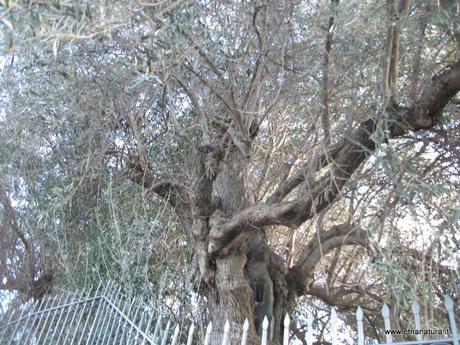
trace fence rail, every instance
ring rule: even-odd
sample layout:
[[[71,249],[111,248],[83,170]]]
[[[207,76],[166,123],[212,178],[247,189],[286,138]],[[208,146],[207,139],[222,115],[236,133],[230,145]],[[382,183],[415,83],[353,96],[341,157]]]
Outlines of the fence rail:
[[[19,311],[4,315],[0,322],[0,345],[68,345],[104,345],[109,344],[138,345],[177,345],[180,341],[180,326],[176,325],[171,335],[172,320],[165,320],[160,316],[155,317],[156,311],[140,303],[134,298],[128,298],[122,294],[120,289],[115,289],[111,282],[104,288],[98,287],[94,293],[81,292],[76,294],[60,294],[44,298],[31,305],[22,306]],[[380,345],[398,344],[403,345],[441,344],[460,345],[460,339],[455,318],[453,299],[446,295],[444,303],[450,324],[450,329],[429,339],[425,339],[421,328],[420,307],[417,301],[413,301],[412,308],[415,328],[413,333],[416,339],[412,341],[393,342],[393,336],[399,331],[390,329],[390,309],[385,303],[382,308],[382,315],[385,327],[385,343]],[[364,312],[359,306],[356,312],[357,332],[356,345],[366,345],[364,330]],[[330,338],[333,345],[340,345],[337,328],[338,322],[336,310],[332,307],[330,323]],[[262,322],[261,345],[267,345],[273,335],[270,329],[270,321],[266,318]],[[313,345],[313,317],[309,314],[307,320],[306,345]],[[288,345],[290,341],[290,319],[287,314],[284,320],[283,345]],[[230,323],[226,321],[221,339],[221,345],[229,345],[230,333]],[[213,326],[211,322],[207,326],[202,342],[195,338],[195,343],[203,343],[209,345]],[[249,323],[246,319],[243,325],[240,345],[245,345],[248,339]],[[186,344],[191,345],[194,341],[195,324],[191,324],[188,330]]]

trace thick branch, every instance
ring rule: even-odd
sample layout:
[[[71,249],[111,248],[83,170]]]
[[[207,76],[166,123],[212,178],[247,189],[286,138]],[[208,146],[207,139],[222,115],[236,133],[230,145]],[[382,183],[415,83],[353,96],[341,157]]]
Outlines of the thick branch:
[[[25,259],[28,279],[33,280],[35,273],[35,257],[34,252],[32,246],[24,233],[19,225],[17,220],[15,211],[12,206],[10,198],[7,193],[4,187],[0,183],[0,201],[3,207],[5,215],[6,220],[11,228],[20,240],[24,247],[25,253]]]
[[[422,58],[423,46],[427,24],[425,20],[422,20],[419,24],[419,29],[417,37],[417,46],[413,66],[413,70],[411,74],[411,92],[410,90],[411,99],[414,100],[417,98],[419,79],[421,68],[421,62]]]
[[[24,233],[21,230],[17,221],[15,212],[11,204],[11,200],[2,186],[0,184],[0,194],[1,202],[3,206],[6,217],[11,227],[21,241],[25,249],[28,254],[32,255],[32,248]]]
[[[8,257],[8,253],[1,248],[0,263],[0,277],[2,277],[0,284],[0,290],[17,291],[29,297],[40,298],[51,289],[54,277],[54,273],[51,268],[41,269],[39,261],[39,255],[21,227],[9,196],[4,186],[0,184],[0,204],[2,205],[4,214],[4,223],[0,225],[0,233],[3,235],[1,239],[2,245],[10,246],[11,250],[16,253],[12,255],[18,255],[18,260]],[[10,243],[2,241],[7,238],[7,231],[8,227],[15,235]],[[24,252],[19,254],[17,252],[18,246],[17,239],[21,242]]]
[[[312,162],[304,164],[297,172],[280,183],[274,193],[268,197],[266,203],[268,204],[272,204],[280,202],[305,180],[305,176],[314,176],[316,172],[327,166],[334,161],[338,153],[343,146],[345,142],[343,141],[338,144],[332,146],[324,152],[322,151],[312,159]]]
[[[379,121],[372,118],[364,122],[350,135],[343,139],[328,172],[319,180],[314,188],[306,193],[300,194],[296,200],[287,202],[259,204],[248,208],[228,219],[223,223],[218,234],[214,234],[212,249],[216,250],[226,244],[220,241],[224,238],[232,238],[241,231],[246,231],[263,226],[280,224],[287,225],[298,225],[309,219],[335,201],[343,187],[357,169],[375,149],[374,132],[385,133],[388,138],[396,138],[409,132],[432,128],[439,121],[441,113],[451,98],[455,96],[460,90],[460,61],[433,77],[423,91],[417,103],[413,107],[405,108],[390,105],[387,109],[387,121]],[[299,185],[298,181],[293,181],[292,185]]]
[[[184,225],[191,225],[191,209],[188,194],[184,186],[171,181],[165,181],[155,182],[155,175],[148,169],[144,170],[142,164],[137,156],[131,156],[127,166],[127,172],[126,174],[130,180],[146,189],[149,192],[156,194],[170,203],[177,213]]]
[[[265,26],[266,6],[255,6],[252,22],[255,31],[258,39],[258,43],[259,51],[250,83],[245,95],[242,105],[242,109],[246,110],[254,110],[252,109],[248,109],[247,105],[250,99],[254,94],[256,90],[260,83],[262,69],[263,69],[265,65],[266,50],[266,28]],[[263,19],[264,24],[262,34],[260,31],[257,24],[257,19],[259,15],[261,10],[263,10]]]
[[[368,237],[365,231],[353,225],[343,225],[335,225],[332,229],[321,233],[313,238],[303,250],[295,265],[289,269],[287,276],[288,287],[290,291],[294,291],[299,295],[304,293],[305,289],[312,277],[315,267],[319,263],[323,256],[331,251],[344,245],[359,245],[365,248],[368,248]]]
[[[329,143],[330,139],[330,120],[329,97],[329,80],[330,58],[331,51],[334,26],[334,16],[331,14],[329,18],[328,25],[327,34],[326,32],[325,49],[323,59],[323,74],[322,97],[322,106],[321,121],[323,129],[325,143]],[[338,6],[339,0],[331,0],[332,7]]]
[[[182,187],[169,181],[163,182],[155,182],[155,177],[149,166],[149,164],[146,156],[147,150],[147,146],[141,128],[142,128],[141,123],[142,119],[134,114],[130,114],[129,119],[133,134],[137,144],[138,150],[138,155],[131,155],[127,164],[127,176],[134,182],[165,199],[176,209],[180,206],[185,209],[189,209],[187,199]]]
[[[305,294],[318,298],[328,305],[332,306],[336,306],[340,311],[351,310],[355,310],[357,306],[356,299],[365,296],[367,296],[381,305],[384,301],[381,297],[374,294],[368,293],[369,287],[356,285],[352,286],[341,286],[337,288],[332,289],[332,291],[326,288],[326,286],[320,285],[312,285]],[[350,295],[355,295],[355,298],[350,298]]]

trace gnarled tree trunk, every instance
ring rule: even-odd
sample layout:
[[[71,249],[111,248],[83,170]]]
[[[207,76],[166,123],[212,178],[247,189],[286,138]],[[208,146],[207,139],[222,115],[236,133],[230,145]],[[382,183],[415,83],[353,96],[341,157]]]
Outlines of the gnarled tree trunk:
[[[207,286],[201,290],[207,298],[213,329],[211,343],[221,343],[225,322],[229,321],[231,330],[230,341],[235,344],[240,342],[243,323],[247,319],[249,323],[249,343],[256,343],[262,332],[262,323],[265,316],[270,322],[269,339],[279,339],[280,321],[284,306],[284,299],[287,294],[282,261],[276,254],[272,253],[266,242],[266,237],[262,227],[253,227],[248,223],[246,229],[240,228],[227,232],[222,227],[225,222],[239,212],[253,205],[248,180],[248,163],[238,150],[233,150],[227,157],[222,170],[212,183],[214,188],[207,190],[208,196],[200,198],[200,202],[211,202],[212,206],[197,204],[194,224],[200,224],[202,235],[196,237],[198,250],[197,255],[201,257],[196,260],[200,265],[201,276],[207,280]],[[212,247],[218,242],[217,251]],[[204,232],[210,236],[202,236]],[[205,212],[212,213],[207,216]]]
[[[325,145],[281,179],[275,191],[257,204],[251,196],[249,162],[251,155],[251,144],[257,135],[264,114],[261,105],[265,100],[263,90],[268,34],[264,27],[267,5],[254,7],[253,24],[257,36],[258,50],[252,75],[245,91],[236,84],[232,85],[201,48],[197,52],[209,69],[224,86],[222,93],[215,93],[225,111],[216,118],[216,109],[207,115],[205,100],[213,84],[205,78],[198,78],[206,91],[198,98],[194,83],[177,79],[194,107],[202,132],[202,142],[197,151],[196,170],[192,188],[186,183],[182,185],[171,182],[154,183],[153,175],[141,160],[131,166],[131,178],[169,201],[193,240],[196,287],[208,300],[210,316],[213,323],[212,344],[220,344],[225,322],[229,321],[231,328],[230,340],[233,345],[239,343],[244,319],[249,321],[249,342],[255,343],[260,333],[264,316],[270,319],[270,340],[280,344],[283,316],[286,311],[292,311],[297,297],[309,293],[319,295],[312,285],[314,268],[324,255],[344,245],[358,245],[368,249],[367,233],[354,224],[336,224],[326,231],[319,231],[316,237],[305,245],[293,266],[288,268],[282,259],[269,248],[264,228],[274,225],[296,227],[330,207],[339,197],[346,184],[377,147],[376,143],[400,137],[409,132],[430,129],[438,123],[446,105],[460,90],[460,60],[454,63],[436,75],[426,84],[412,105],[401,105],[393,94],[397,87],[399,50],[399,30],[397,26],[389,33],[385,82],[387,99],[382,106],[385,112],[370,113],[366,119],[343,133],[335,133],[335,140],[328,140],[333,135],[327,121],[328,111],[324,112],[323,130],[326,138]],[[321,296],[323,300],[331,304],[351,292],[347,290]],[[328,71],[332,35],[330,31],[323,68]],[[328,102],[328,74],[325,75],[323,104]],[[187,65],[194,75],[200,75],[199,71]],[[408,2],[402,1],[402,10],[408,6]],[[393,15],[392,20],[399,23],[399,17]],[[142,141],[138,139],[138,146],[143,147]],[[328,26],[333,29],[333,19]]]

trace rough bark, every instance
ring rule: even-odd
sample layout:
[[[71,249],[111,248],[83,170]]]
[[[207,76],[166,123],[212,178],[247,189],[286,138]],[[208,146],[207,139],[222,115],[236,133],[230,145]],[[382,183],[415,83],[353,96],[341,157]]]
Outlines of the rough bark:
[[[375,140],[382,141],[399,137],[411,131],[417,131],[431,128],[438,123],[443,110],[449,101],[460,89],[460,61],[437,74],[424,89],[416,104],[411,107],[404,107],[392,105],[386,109],[387,119],[371,118],[364,122],[349,135],[345,136],[341,142],[330,149],[331,154],[328,174],[318,180],[314,188],[308,190],[293,201],[273,203],[256,204],[245,209],[224,220],[218,233],[211,233],[212,252],[217,252],[223,245],[226,239],[233,238],[245,231],[268,225],[299,225],[333,203],[346,183],[357,169],[376,148]],[[297,174],[291,184],[283,190],[282,194],[288,196],[290,188],[294,188],[300,184],[301,176]],[[385,134],[383,139],[381,133]]]
[[[51,267],[43,267],[39,254],[19,221],[6,188],[0,183],[0,202],[3,220],[0,224],[0,230],[1,234],[0,241],[0,277],[0,290],[16,291],[21,293],[27,298],[40,299],[52,289],[54,281],[54,273]],[[19,259],[14,265],[6,252],[12,249],[13,247],[18,254]]]
[[[329,230],[321,232],[310,241],[303,249],[295,265],[288,270],[286,277],[288,288],[287,309],[291,310],[295,305],[297,297],[311,292],[313,280],[313,273],[316,266],[322,258],[322,256],[336,249],[346,245],[358,245],[364,248],[364,250],[368,249],[369,244],[368,235],[363,229],[351,224],[341,224],[333,227]]]
[[[250,192],[248,177],[248,162],[251,152],[251,143],[258,131],[250,129],[259,123],[257,116],[260,106],[258,95],[264,57],[265,42],[262,18],[257,20],[260,9],[255,12],[254,26],[260,42],[260,55],[242,106],[232,106],[230,100],[235,101],[230,94],[216,94],[230,111],[229,121],[222,125],[221,132],[216,138],[205,138],[197,151],[196,178],[190,189],[174,182],[157,182],[141,157],[130,166],[130,178],[169,201],[176,210],[194,243],[197,289],[207,297],[213,326],[212,344],[220,343],[225,321],[229,320],[232,330],[230,341],[234,344],[239,343],[242,324],[246,318],[250,321],[250,342],[255,342],[264,316],[270,317],[274,328],[270,338],[275,342],[280,342],[282,316],[285,312],[293,309],[297,296],[308,293],[322,297],[325,302],[335,303],[348,294],[356,293],[359,289],[340,289],[333,295],[325,296],[319,286],[313,285],[313,272],[323,255],[344,245],[357,245],[368,248],[368,241],[365,231],[351,225],[338,225],[327,231],[321,231],[303,250],[295,265],[287,270],[282,259],[272,252],[266,243],[265,228],[270,225],[298,226],[332,205],[340,197],[340,193],[357,170],[382,142],[405,135],[409,132],[430,129],[438,123],[446,104],[460,91],[460,61],[433,76],[410,106],[401,106],[393,96],[378,115],[372,114],[343,136],[338,142],[332,143],[280,183],[275,192],[262,203],[256,204]],[[391,1],[389,3],[389,27],[385,81],[386,95],[391,97],[397,85],[399,56],[399,36],[401,28],[401,16],[409,7],[410,1]],[[206,115],[191,89],[181,81],[194,106],[198,108],[202,129],[206,131]],[[331,36],[327,35],[324,69],[328,71]],[[188,66],[204,85],[215,91],[211,84],[192,67]],[[328,74],[325,73],[324,104],[328,101]],[[201,49],[199,53],[209,66],[216,66]],[[295,189],[299,191],[296,197],[290,197]],[[329,30],[334,24],[330,20]]]
[[[252,320],[251,327],[252,337],[260,330],[260,321],[264,314],[273,318],[273,341],[279,341],[281,318],[284,313],[293,307],[297,296],[308,293],[313,271],[321,256],[316,238],[306,246],[298,261],[287,273],[283,272],[283,264],[273,264],[272,254],[264,241],[263,228],[268,225],[299,225],[333,203],[347,182],[356,170],[376,148],[376,141],[399,137],[408,132],[431,128],[438,122],[443,109],[448,102],[460,89],[460,62],[448,68],[433,78],[423,91],[417,103],[412,107],[389,106],[386,110],[389,120],[383,121],[377,118],[369,118],[339,143],[329,148],[331,161],[319,156],[315,166],[329,166],[329,173],[318,180],[316,186],[299,194],[298,198],[287,202],[275,202],[262,204],[253,205],[247,193],[243,166],[244,158],[226,163],[226,170],[217,179],[219,186],[219,207],[210,217],[209,235],[207,239],[207,252],[211,261],[215,261],[215,287],[212,294],[213,308],[212,316],[222,327],[225,320],[221,319],[224,314],[235,327],[234,340],[239,329],[236,325],[249,315]],[[343,245],[359,245],[367,248],[367,237],[365,232],[352,226],[338,226],[320,234],[320,243],[324,254]],[[296,175],[277,197],[289,194],[290,189],[300,185],[301,176]],[[386,137],[379,138],[380,133],[385,133]],[[356,291],[346,291],[345,295]],[[344,295],[343,290],[338,296]],[[231,312],[227,308],[233,308]]]
[[[218,252],[208,249],[209,255],[206,260],[212,261],[213,273],[213,278],[205,292],[208,297],[214,332],[212,342],[218,344],[226,320],[230,321],[231,331],[230,341],[235,344],[240,340],[241,328],[246,318],[250,321],[249,336],[249,343],[255,343],[257,338],[256,334],[260,331],[261,315],[272,312],[273,306],[273,284],[268,273],[268,259],[264,245],[265,238],[261,229],[252,229],[249,236],[229,238],[225,239],[225,246]],[[247,162],[238,150],[229,153],[223,170],[217,177],[215,182],[216,200],[215,204],[217,208],[209,218],[208,226],[210,236],[215,236],[221,232],[222,219],[251,205],[251,198],[248,194],[247,171]]]
[[[245,319],[252,320],[251,300],[252,296],[252,291],[244,274],[244,270],[246,263],[246,257],[240,250],[224,257],[216,259],[215,284],[213,288],[208,289],[207,294],[211,319],[213,323],[212,344],[217,344],[222,342],[222,337],[225,321],[229,321],[231,331],[229,341],[233,344],[239,343],[243,324]],[[254,324],[250,322],[249,335],[249,343],[255,343],[256,336]]]

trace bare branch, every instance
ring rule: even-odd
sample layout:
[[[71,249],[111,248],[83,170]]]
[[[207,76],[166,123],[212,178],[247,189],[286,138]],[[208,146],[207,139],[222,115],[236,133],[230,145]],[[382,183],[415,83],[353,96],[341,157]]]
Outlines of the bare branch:
[[[423,19],[419,26],[419,30],[417,38],[417,47],[415,55],[414,67],[411,76],[411,88],[410,92],[412,100],[417,100],[418,85],[419,81],[418,79],[420,74],[421,66],[421,60],[423,45],[425,34],[427,24]]]
[[[401,0],[398,5],[396,0],[388,0],[388,13],[389,21],[386,46],[386,60],[384,74],[384,95],[388,97],[392,96],[393,90],[397,88],[398,69],[399,65],[400,45],[401,15],[406,12],[410,4],[410,0]]]
[[[304,293],[308,283],[312,278],[312,274],[317,264],[319,263],[323,256],[335,249],[347,245],[359,245],[365,248],[368,248],[368,237],[366,232],[360,228],[354,225],[341,224],[333,227],[329,230],[320,233],[317,239],[316,235],[302,251],[295,265],[290,268],[287,275],[288,288],[298,294]]]
[[[35,272],[35,267],[36,265],[34,252],[33,248],[20,226],[16,217],[16,213],[12,206],[10,198],[5,189],[3,185],[0,184],[0,201],[3,207],[6,219],[10,227],[18,237],[22,243],[24,247],[25,253],[25,259],[27,272],[26,273],[29,279],[33,279]]]
[[[266,6],[255,6],[252,22],[255,31],[258,39],[259,51],[257,59],[255,64],[255,68],[247,91],[244,98],[242,108],[247,111],[247,106],[250,99],[253,95],[255,93],[255,89],[260,86],[261,73],[265,64],[265,60],[266,54],[265,50],[266,42],[265,44],[266,39],[265,37],[266,33],[266,29],[264,26],[262,34],[257,24],[257,19],[259,15],[261,10],[266,11]],[[263,14],[265,18],[266,13]]]
[[[206,78],[200,73],[193,68],[193,67],[188,64],[185,64],[185,67],[192,73],[199,78],[202,83],[209,88],[212,93],[216,95],[217,99],[218,97],[228,109],[233,112],[237,109],[233,106],[231,102],[228,98],[217,91],[217,87],[214,85],[212,81]]]
[[[355,299],[360,297],[367,296],[380,304],[384,302],[382,298],[376,295],[368,292],[369,287],[363,287],[359,285],[347,286],[341,286],[337,288],[332,289],[332,291],[321,285],[313,285],[307,290],[306,294],[317,298],[321,300],[325,303],[331,306],[336,306],[340,311],[351,310],[355,310],[357,303],[353,300],[346,299],[351,295],[356,295]]]
[[[0,183],[0,202],[3,207],[4,215],[4,224],[1,224],[1,233],[5,235],[8,228],[12,230],[16,236],[12,242],[13,250],[17,248],[16,238],[19,239],[24,249],[24,253],[18,255],[19,263],[18,267],[10,267],[8,262],[15,261],[11,257],[7,257],[8,253],[3,253],[0,257],[0,276],[4,278],[0,282],[0,290],[17,291],[23,294],[28,298],[40,298],[44,295],[51,289],[54,277],[54,271],[49,267],[43,269],[40,264],[39,259],[39,255],[21,227],[9,196],[5,187]]]
[[[317,171],[325,167],[331,163],[336,157],[336,156],[342,147],[343,142],[333,145],[324,151],[320,152],[313,158],[311,164],[310,162],[306,163],[292,176],[282,180],[273,194],[267,198],[267,204],[273,204],[281,201],[303,182],[304,182],[306,176],[314,176]]]
[[[193,48],[197,51],[200,56],[205,62],[212,72],[214,72],[217,77],[222,77],[222,73],[217,66],[212,60],[208,54],[204,51],[187,32],[179,28],[179,32],[187,38],[190,42]]]
[[[330,140],[330,120],[329,97],[330,92],[329,79],[329,75],[331,52],[333,35],[334,25],[334,17],[332,13],[329,17],[328,26],[326,36],[324,53],[323,58],[323,74],[322,78],[323,82],[322,89],[322,104],[321,121],[323,129],[324,139],[325,143],[328,144]],[[332,11],[335,11],[335,7],[339,4],[339,0],[331,0]]]
[[[205,114],[202,108],[194,91],[187,86],[180,78],[176,78],[179,84],[184,90],[189,98],[198,116],[198,118],[203,134],[203,144],[211,144],[211,141],[209,131]]]
[[[457,17],[458,20],[458,18],[460,14],[460,3],[456,0],[438,0],[438,4],[441,10],[447,13],[449,17]],[[454,21],[454,26],[452,34],[454,37],[456,41],[458,47],[460,50],[460,26],[457,20],[456,24]]]
[[[2,185],[0,185],[0,194],[1,202],[3,206],[5,213],[7,219],[13,230],[19,238],[24,246],[27,253],[32,253],[32,248],[27,239],[25,235],[20,228],[17,220],[15,212],[12,206],[11,201],[8,195]]]
[[[140,161],[138,156],[131,156],[127,164],[127,170],[126,175],[130,180],[146,189],[149,192],[154,193],[169,202],[178,214],[180,219],[188,229],[191,224],[191,208],[188,194],[185,187],[172,181],[163,181],[155,182],[156,178],[150,169],[144,170],[143,166]]]
[[[357,169],[376,148],[373,135],[377,131],[386,133],[388,138],[397,138],[408,132],[432,128],[439,121],[442,111],[449,101],[460,89],[460,61],[433,77],[431,82],[425,88],[417,104],[410,108],[405,108],[393,106],[387,108],[387,112],[391,120],[390,124],[384,121],[378,122],[372,118],[364,122],[350,135],[343,139],[327,174],[317,181],[315,187],[306,193],[300,194],[296,200],[271,204],[269,203],[252,206],[236,214],[231,218],[225,220],[220,228],[219,234],[215,234],[210,243],[210,247],[214,252],[226,244],[220,241],[225,238],[232,238],[242,231],[250,231],[261,226],[281,224],[288,225],[298,225],[313,217],[313,216],[333,203],[346,183]],[[296,180],[290,179],[291,184],[286,190],[291,189],[300,184],[300,179]]]

